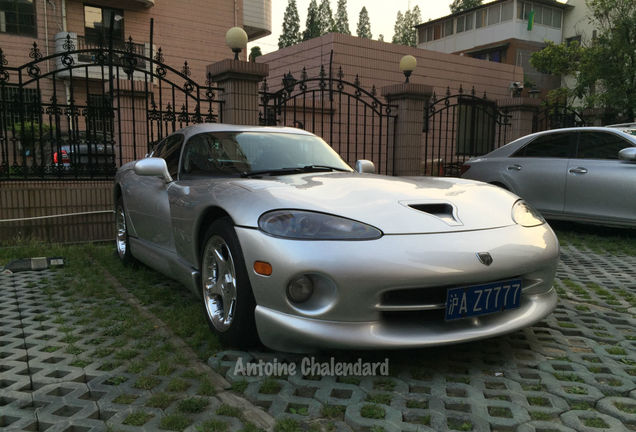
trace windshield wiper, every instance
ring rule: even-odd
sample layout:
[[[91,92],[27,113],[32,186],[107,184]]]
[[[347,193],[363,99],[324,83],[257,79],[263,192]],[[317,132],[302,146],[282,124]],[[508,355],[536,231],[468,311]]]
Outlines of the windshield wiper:
[[[241,177],[247,177],[267,175],[273,176],[274,175],[287,175],[301,173],[314,172],[337,171],[348,172],[348,170],[342,168],[334,167],[323,165],[308,165],[301,167],[288,167],[276,169],[265,170],[261,170],[246,172],[241,173]]]
[[[350,172],[350,170],[342,168],[324,165],[308,165],[303,167],[303,170],[310,171],[317,170],[315,171],[322,170],[338,171],[343,172]]]

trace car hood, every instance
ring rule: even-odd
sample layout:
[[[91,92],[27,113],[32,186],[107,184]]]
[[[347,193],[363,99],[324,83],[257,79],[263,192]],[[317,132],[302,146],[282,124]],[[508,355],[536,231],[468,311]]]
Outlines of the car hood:
[[[313,173],[308,174],[274,177],[265,179],[244,179],[231,181],[233,193],[221,195],[232,196],[233,205],[228,206],[237,225],[256,226],[258,218],[264,212],[275,209],[300,209],[328,213],[363,222],[378,228],[387,234],[431,233],[488,229],[514,224],[510,211],[518,197],[502,189],[482,183],[463,179],[423,177],[392,177],[353,173]],[[218,184],[210,189],[216,189]]]

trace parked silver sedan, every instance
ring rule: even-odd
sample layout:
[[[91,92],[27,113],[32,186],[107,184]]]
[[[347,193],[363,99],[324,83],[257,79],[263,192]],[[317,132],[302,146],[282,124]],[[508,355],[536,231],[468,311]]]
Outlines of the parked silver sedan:
[[[373,163],[358,160],[355,172],[319,137],[298,129],[205,124],[184,128],[161,141],[150,157],[121,166],[115,178],[114,195],[116,204],[117,252],[124,263],[134,258],[186,285],[201,297],[204,313],[212,330],[227,344],[244,348],[260,340],[269,347],[295,353],[327,348],[407,348],[446,344],[495,336],[529,326],[549,314],[557,304],[553,281],[558,258],[558,243],[552,231],[539,214],[518,197],[500,188],[469,180],[432,178],[398,178],[371,174]]]
[[[488,154],[467,161],[463,168],[462,178],[478,180],[500,186],[522,197],[546,217],[554,219],[569,220],[617,226],[636,227],[636,137],[615,128],[593,127],[559,129],[537,133],[520,138]]]

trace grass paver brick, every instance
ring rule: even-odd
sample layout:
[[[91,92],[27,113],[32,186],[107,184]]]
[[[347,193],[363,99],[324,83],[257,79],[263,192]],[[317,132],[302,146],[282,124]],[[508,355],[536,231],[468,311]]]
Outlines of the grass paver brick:
[[[636,420],[636,243],[632,235],[599,235],[566,230],[560,233],[562,248],[555,286],[561,299],[555,312],[537,325],[502,337],[448,347],[380,353],[334,353],[337,361],[379,361],[390,358],[390,377],[340,377],[300,376],[246,377],[233,373],[236,362],[264,361],[299,362],[303,357],[281,353],[230,351],[221,346],[204,323],[198,300],[179,285],[144,267],[123,267],[113,255],[111,246],[46,247],[46,254],[67,256],[68,267],[52,271],[0,275],[0,385],[1,427],[35,428],[34,402],[43,414],[43,425],[56,423],[80,428],[106,424],[113,430],[198,430],[255,432],[259,428],[250,422],[250,406],[260,406],[278,420],[277,427],[306,431],[361,431],[492,430],[541,431],[636,430]],[[226,378],[229,391],[208,380],[197,365],[203,360]],[[125,419],[139,411],[153,415],[143,426],[124,425]],[[20,256],[43,256],[42,246],[28,246],[19,251]],[[0,264],[19,253],[0,250]],[[153,321],[143,314],[144,309],[162,321]]]

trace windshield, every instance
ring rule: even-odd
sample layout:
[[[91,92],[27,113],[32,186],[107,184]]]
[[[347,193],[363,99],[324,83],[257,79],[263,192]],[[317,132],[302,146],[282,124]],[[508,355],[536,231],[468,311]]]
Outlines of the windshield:
[[[311,167],[322,167],[327,170],[352,171],[336,152],[320,138],[310,135],[269,132],[206,132],[191,137],[186,143],[182,158],[181,171],[182,178],[206,176],[247,175],[251,173],[265,173],[270,172],[294,173],[293,169],[301,169]]]

